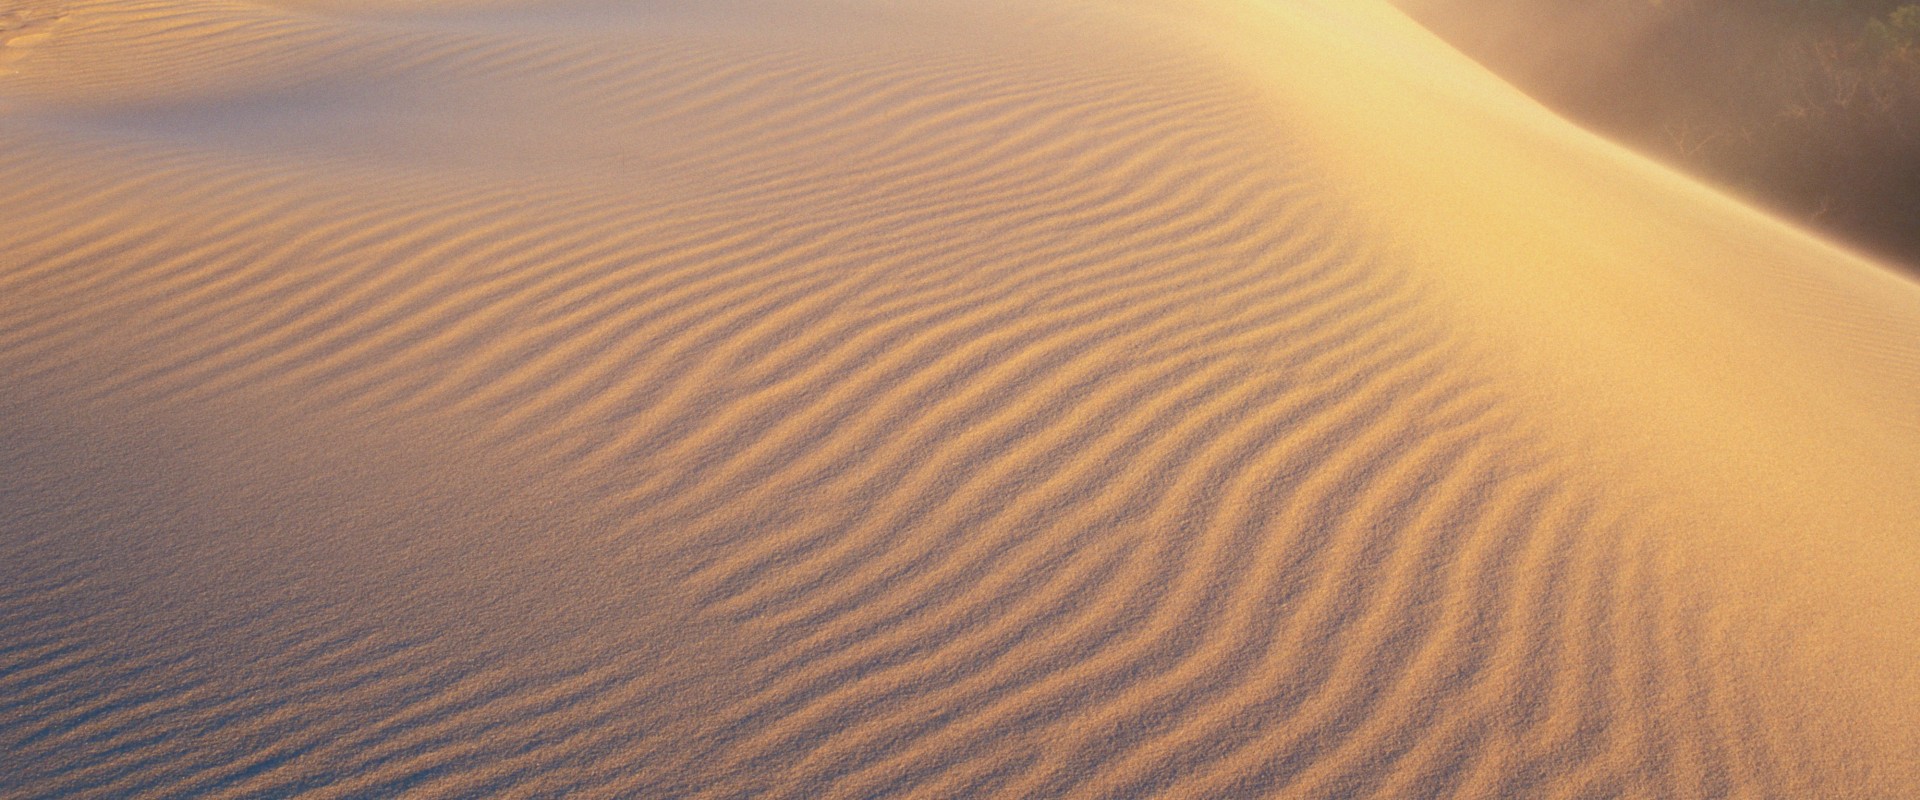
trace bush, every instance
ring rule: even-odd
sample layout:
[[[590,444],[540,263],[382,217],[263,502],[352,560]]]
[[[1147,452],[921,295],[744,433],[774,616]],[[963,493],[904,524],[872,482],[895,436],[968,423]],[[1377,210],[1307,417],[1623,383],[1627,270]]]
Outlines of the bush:
[[[1895,9],[1889,13],[1885,19],[1877,19],[1868,23],[1868,35],[1883,50],[1912,48],[1920,44],[1920,4],[1908,4]]]
[[[1438,33],[1557,109],[1596,128],[1744,193],[1790,217],[1807,220],[1920,268],[1920,3],[1902,0],[1441,0],[1438,8],[1429,0],[1419,16]]]

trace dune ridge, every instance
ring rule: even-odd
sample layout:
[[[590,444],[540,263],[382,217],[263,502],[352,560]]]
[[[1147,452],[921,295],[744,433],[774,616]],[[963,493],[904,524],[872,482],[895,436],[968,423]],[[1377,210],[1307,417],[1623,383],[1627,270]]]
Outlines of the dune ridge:
[[[411,4],[97,0],[30,9],[51,33],[12,53],[0,88],[0,197],[10,242],[0,262],[0,751],[8,796],[1297,797],[1901,797],[1920,784],[1912,542],[1920,452],[1920,288],[1556,121],[1380,4],[1254,2]]]

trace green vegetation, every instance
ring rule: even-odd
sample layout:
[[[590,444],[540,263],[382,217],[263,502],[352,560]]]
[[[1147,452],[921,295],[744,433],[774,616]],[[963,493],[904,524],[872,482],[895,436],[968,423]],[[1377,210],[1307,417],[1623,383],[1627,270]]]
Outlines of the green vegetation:
[[[1418,17],[1460,47],[1571,116],[1865,246],[1920,267],[1920,3],[1913,0],[1432,0],[1413,7]]]
[[[1883,18],[1869,20],[1867,28],[1870,38],[1884,51],[1920,46],[1920,4],[1909,4],[1893,9]]]

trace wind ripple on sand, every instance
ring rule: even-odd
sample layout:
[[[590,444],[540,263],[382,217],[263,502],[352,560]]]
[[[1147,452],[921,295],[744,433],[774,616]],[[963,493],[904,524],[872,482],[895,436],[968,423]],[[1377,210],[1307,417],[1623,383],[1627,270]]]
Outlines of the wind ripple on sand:
[[[601,23],[516,28],[516,16],[316,13],[250,3],[76,3],[13,88],[20,109],[0,118],[0,197],[10,241],[0,275],[0,354],[13,430],[0,562],[0,793],[25,796],[386,796],[390,795],[1587,797],[1764,795],[1804,780],[1713,653],[1727,632],[1699,609],[1639,499],[1597,480],[1506,387],[1496,354],[1460,333],[1425,274],[1349,198],[1290,126],[1310,122],[1231,70],[1163,44],[1105,53],[1097,36],[951,30],[918,20],[862,36],[643,8]]]

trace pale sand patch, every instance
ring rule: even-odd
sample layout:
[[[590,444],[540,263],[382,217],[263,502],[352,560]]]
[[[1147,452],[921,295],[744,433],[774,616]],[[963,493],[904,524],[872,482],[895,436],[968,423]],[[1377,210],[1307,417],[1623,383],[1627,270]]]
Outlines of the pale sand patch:
[[[17,71],[12,64],[26,55],[26,51],[51,39],[53,35],[48,29],[62,16],[57,11],[31,6],[0,13],[0,76],[13,74]]]

